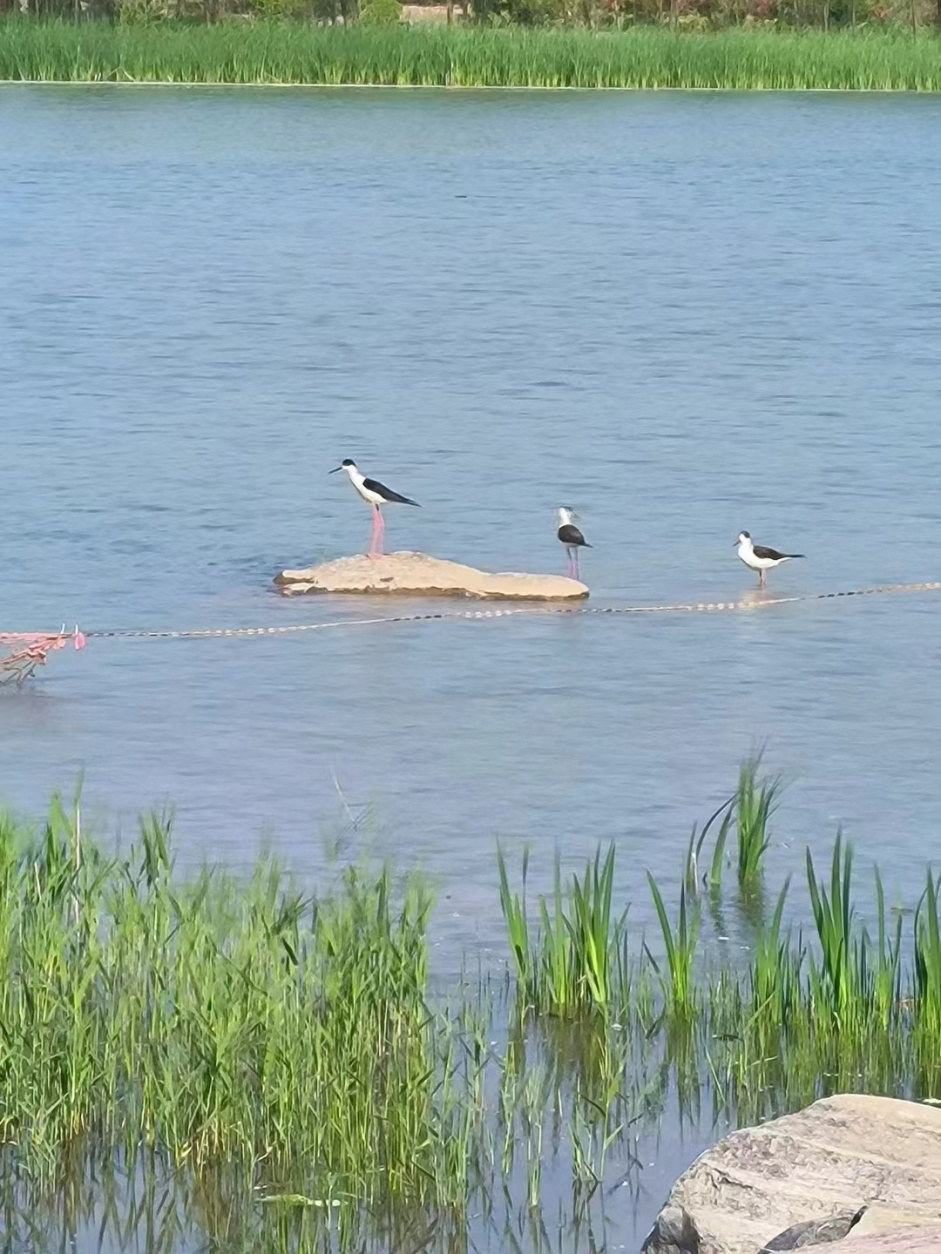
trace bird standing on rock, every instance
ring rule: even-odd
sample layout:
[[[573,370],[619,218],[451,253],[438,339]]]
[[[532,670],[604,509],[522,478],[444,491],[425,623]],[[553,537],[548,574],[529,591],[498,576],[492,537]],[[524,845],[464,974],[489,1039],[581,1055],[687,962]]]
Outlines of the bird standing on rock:
[[[381,483],[362,474],[352,459],[344,459],[340,466],[333,469],[330,474],[345,471],[359,496],[372,507],[373,515],[372,527],[368,557],[375,558],[381,556],[383,551],[384,523],[381,513],[381,507],[386,504],[395,503],[419,507],[418,503],[393,491]]]
[[[582,531],[572,522],[575,515],[572,509],[565,507],[559,507],[558,512],[560,525],[557,532],[557,538],[565,546],[567,555],[567,565],[566,572],[569,577],[579,579],[578,550],[582,547],[593,547],[586,542]]]
[[[746,530],[739,534],[736,542],[737,552],[740,560],[759,575],[759,586],[763,587],[765,583],[765,572],[789,560],[804,558],[804,554],[786,554],[765,546],[754,545],[751,536]]]

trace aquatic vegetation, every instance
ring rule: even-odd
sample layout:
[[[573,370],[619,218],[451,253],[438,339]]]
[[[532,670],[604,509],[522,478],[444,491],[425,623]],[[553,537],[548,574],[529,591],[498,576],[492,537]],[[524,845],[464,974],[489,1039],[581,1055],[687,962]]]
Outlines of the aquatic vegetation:
[[[382,26],[322,27],[286,22],[228,22],[206,25],[172,22],[132,25],[87,21],[78,24],[0,18],[0,79],[28,81],[363,85],[469,87],[760,89],[771,90],[941,90],[941,41],[928,31],[916,38],[899,30],[827,32],[732,29],[701,32],[638,26],[626,31],[571,29],[469,28],[399,29]]]
[[[941,923],[938,882],[930,872],[907,933],[900,912],[890,924],[881,878],[875,876],[874,905],[856,900],[852,848],[837,834],[825,877],[807,853],[805,930],[788,923],[796,890],[783,884],[773,908],[747,920],[748,950],[716,944],[685,865],[673,889],[647,875],[659,934],[629,944],[627,903],[618,901],[615,845],[599,851],[566,877],[557,858],[551,891],[527,902],[528,854],[517,889],[501,852],[496,867],[510,957],[501,982],[484,969],[445,989],[429,976],[430,893],[419,874],[350,866],[314,895],[266,856],[243,878],[212,866],[187,879],[174,872],[169,816],[149,816],[131,848],[111,856],[82,832],[79,811],[56,802],[36,831],[0,814],[0,1193],[14,1189],[28,1218],[70,1173],[98,1179],[124,1173],[124,1187],[183,1194],[199,1214],[198,1226],[236,1248],[298,1248],[338,1233],[338,1248],[366,1248],[397,1233],[417,1248],[429,1223],[428,1249],[448,1249],[470,1212],[516,1226],[543,1204],[548,1177],[569,1174],[575,1214],[606,1193],[612,1162],[632,1164],[631,1138],[670,1101],[684,1118],[748,1122],[799,1107],[822,1093],[850,1089],[937,1097],[941,1089]],[[734,812],[733,799],[712,816],[721,828]],[[171,1206],[161,1222],[183,1224]]]
[[[738,852],[737,869],[739,886],[746,891],[755,889],[760,878],[762,861],[770,843],[768,828],[770,818],[776,807],[781,785],[781,778],[764,778],[759,776],[762,755],[760,753],[742,763],[733,804]]]
[[[556,856],[553,898],[538,897],[539,931],[533,936],[527,912],[525,888],[529,852],[524,853],[522,870],[523,894],[512,893],[503,853],[498,851],[500,897],[519,991],[518,1006],[525,1011],[530,1007],[565,1018],[588,1012],[609,1013],[615,990],[622,999],[629,988],[625,946],[627,909],[615,918],[611,906],[615,857],[615,849],[611,845],[602,864],[600,849],[586,867],[582,878],[574,874],[567,890],[563,890],[560,863]]]
[[[321,1165],[323,1193],[426,1192],[429,1181],[451,1193],[439,1161],[445,1145],[428,1135],[429,1111],[442,1125],[449,1119],[451,1095],[438,1079],[439,1052],[449,1034],[436,1028],[425,1003],[426,922],[430,899],[414,876],[402,883],[396,905],[387,871],[365,880],[350,869],[331,897],[317,901],[299,893],[271,860],[261,860],[247,886],[212,867],[187,885],[173,881],[167,819],[148,819],[128,857],[110,859],[82,840],[78,823],[57,805],[39,837],[21,853],[9,835],[0,844],[0,1008],[4,1037],[0,1126],[4,1141],[41,1166],[78,1137],[103,1138],[130,1149],[142,1140],[179,1162],[203,1166],[221,1157],[253,1162],[258,1156],[287,1168],[298,1159]]]
[[[853,891],[853,853],[840,832],[834,839],[828,880],[819,878],[811,851],[806,854],[807,911],[814,923],[810,937],[788,925],[785,914],[793,896],[789,880],[781,889],[771,915],[747,915],[750,953],[737,961],[722,950],[705,946],[695,872],[704,836],[721,816],[716,843],[722,849],[741,803],[751,866],[758,866],[767,844],[767,819],[778,790],[778,780],[759,782],[754,758],[741,769],[738,792],[713,814],[697,842],[695,828],[672,910],[657,880],[647,875],[660,932],[658,947],[644,943],[639,954],[626,951],[623,932],[610,929],[607,950],[618,953],[606,999],[637,1039],[660,1038],[676,1083],[691,1091],[707,1076],[717,1107],[772,1113],[841,1086],[878,1091],[932,1091],[941,1080],[941,927],[938,883],[930,876],[915,914],[910,943],[904,943],[902,913],[889,925],[881,876],[874,875],[874,933],[864,925]],[[541,925],[526,931],[527,970],[553,969],[552,949],[560,932],[545,901],[539,898]],[[539,980],[530,980],[525,987],[527,1008],[538,1018],[558,1014],[558,1002]],[[501,884],[508,930],[513,919],[505,904],[515,901],[501,862]],[[713,902],[718,901],[719,877],[709,876]],[[613,879],[613,852],[610,848],[604,867]],[[604,950],[603,936],[596,932],[595,947]],[[599,853],[585,871],[598,866]]]
[[[915,977],[912,1004],[923,1039],[933,1042],[935,1049],[941,1032],[941,922],[939,916],[938,882],[930,869],[927,874],[926,887],[916,912],[914,946]]]
[[[861,936],[856,935],[854,906],[851,893],[852,865],[852,848],[842,846],[842,835],[838,833],[832,853],[830,891],[817,880],[810,850],[806,853],[807,876],[813,914],[820,946],[819,963],[812,954],[809,961],[811,987],[815,1003],[821,1012],[827,1011],[844,1027],[848,1027],[860,1008],[860,1002],[867,996],[866,946]]]
[[[686,882],[691,895],[697,891],[703,850],[713,825],[718,822],[709,869],[701,876],[712,892],[719,892],[729,836],[734,830],[737,847],[737,874],[739,886],[744,894],[755,894],[760,887],[763,858],[770,845],[769,824],[771,816],[777,807],[782,781],[780,777],[759,775],[763,751],[759,751],[741,764],[735,792],[716,809],[700,831],[694,824],[687,852]]]
[[[648,880],[662,934],[665,956],[666,972],[661,974],[661,967],[648,949],[647,956],[660,978],[664,1007],[673,1018],[682,1021],[689,1019],[696,1010],[696,985],[694,963],[699,935],[700,916],[698,902],[688,894],[687,886],[683,884],[680,890],[677,920],[675,927],[671,924],[661,893],[653,876],[648,871]]]
[[[509,1018],[484,973],[438,992],[429,978],[427,928],[432,897],[417,873],[397,878],[386,868],[346,867],[321,894],[311,895],[266,856],[243,878],[210,866],[189,879],[174,873],[170,816],[150,815],[129,850],[110,856],[82,832],[79,810],[56,802],[37,831],[0,816],[0,1194],[23,1190],[24,1224],[65,1176],[125,1174],[125,1188],[149,1172],[192,1200],[209,1199],[198,1226],[226,1239],[226,1248],[295,1248],[275,1238],[294,1228],[342,1236],[339,1248],[360,1249],[394,1228],[416,1249],[430,1221],[436,1249],[452,1248],[469,1205],[510,1218],[539,1204],[546,1168],[570,1170],[576,1196],[594,1192],[612,1146],[636,1118],[635,1084],[627,1078],[631,1039],[614,1026],[565,1039],[514,1034],[499,1048]],[[558,899],[563,973],[542,969],[536,988],[558,987],[565,1011],[605,1015],[609,987],[621,985],[620,969],[598,945],[624,926],[611,909],[613,857],[597,857]],[[232,1245],[232,1212],[240,1213],[239,1244]],[[498,1134],[510,1175],[501,1176]]]
[[[734,806],[736,797],[733,795],[720,805],[708,819],[701,830],[694,824],[690,838],[686,862],[686,884],[690,893],[695,893],[698,889],[700,857],[709,834],[716,821],[721,820],[715,839],[709,871],[702,878],[715,893],[721,888],[726,843],[735,817]]]

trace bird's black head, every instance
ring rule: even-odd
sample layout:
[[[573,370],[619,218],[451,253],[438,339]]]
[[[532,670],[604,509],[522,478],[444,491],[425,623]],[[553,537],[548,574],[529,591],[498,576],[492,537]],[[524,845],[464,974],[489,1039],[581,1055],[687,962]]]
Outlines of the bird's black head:
[[[345,458],[340,465],[329,472],[331,474],[336,473],[344,469],[355,468],[355,462],[351,459]]]

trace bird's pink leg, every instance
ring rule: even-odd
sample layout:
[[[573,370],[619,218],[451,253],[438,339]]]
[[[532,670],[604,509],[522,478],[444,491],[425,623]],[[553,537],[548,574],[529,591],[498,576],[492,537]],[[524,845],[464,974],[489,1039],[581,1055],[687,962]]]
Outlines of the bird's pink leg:
[[[384,553],[384,520],[381,513],[381,509],[377,507],[376,514],[378,522],[377,533],[377,551],[376,556],[382,556]]]
[[[373,506],[373,512],[370,542],[368,554],[370,558],[377,556],[377,547],[379,532],[379,511]]]
[[[580,581],[578,551],[576,547],[573,556],[573,575],[575,579]]]

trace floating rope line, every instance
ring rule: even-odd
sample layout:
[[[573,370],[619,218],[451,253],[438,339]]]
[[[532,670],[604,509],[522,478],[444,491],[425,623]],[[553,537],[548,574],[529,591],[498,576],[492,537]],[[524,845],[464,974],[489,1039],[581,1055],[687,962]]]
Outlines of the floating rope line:
[[[70,640],[78,650],[85,646],[85,637],[77,628],[72,632],[67,632],[64,627],[57,633],[0,633],[0,685],[10,683],[20,686],[46,663],[49,654],[63,648]]]
[[[705,613],[760,610],[794,603],[844,599],[884,594],[941,590],[941,581],[891,585],[824,593],[805,594],[756,600],[660,605],[629,606],[545,605],[394,615],[357,619],[341,619],[323,622],[255,627],[183,630],[155,629],[151,630],[135,629],[92,630],[85,633],[86,639],[198,639],[271,636],[352,627],[439,621],[476,621],[528,615],[636,615],[664,613]]]

